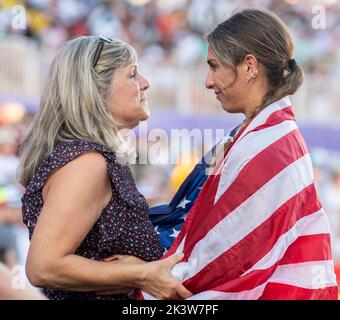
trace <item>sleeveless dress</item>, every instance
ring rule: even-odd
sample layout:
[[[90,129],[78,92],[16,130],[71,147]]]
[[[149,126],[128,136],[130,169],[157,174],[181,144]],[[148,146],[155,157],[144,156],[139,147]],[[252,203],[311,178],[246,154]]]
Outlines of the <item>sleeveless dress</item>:
[[[144,197],[137,191],[133,177],[129,167],[118,163],[115,154],[109,151],[101,145],[83,140],[75,140],[58,144],[52,153],[40,165],[26,189],[22,199],[22,206],[23,220],[29,231],[29,237],[31,238],[39,215],[43,206],[42,190],[49,174],[54,170],[62,167],[84,153],[95,151],[101,153],[107,162],[108,170],[112,186],[112,197],[108,204],[103,210],[100,217],[76,251],[76,255],[99,261],[108,256],[115,254],[133,255],[147,261],[156,261],[162,256],[163,251],[154,228],[148,216],[148,205]],[[90,292],[83,293],[57,290],[45,288],[44,291],[49,299],[60,300],[73,299],[98,300],[122,300],[129,299],[128,295],[120,294],[105,296],[98,296]]]

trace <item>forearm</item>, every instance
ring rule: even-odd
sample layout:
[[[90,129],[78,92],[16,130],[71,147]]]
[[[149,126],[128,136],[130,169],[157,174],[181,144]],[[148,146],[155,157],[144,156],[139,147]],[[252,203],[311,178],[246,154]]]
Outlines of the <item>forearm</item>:
[[[72,254],[64,257],[55,262],[48,264],[40,271],[36,272],[39,279],[37,281],[38,286],[64,290],[71,291],[78,291],[82,292],[108,290],[113,290],[119,292],[127,287],[132,289],[138,286],[143,276],[143,269],[142,265],[131,265],[121,264],[114,262],[106,262],[96,261]]]

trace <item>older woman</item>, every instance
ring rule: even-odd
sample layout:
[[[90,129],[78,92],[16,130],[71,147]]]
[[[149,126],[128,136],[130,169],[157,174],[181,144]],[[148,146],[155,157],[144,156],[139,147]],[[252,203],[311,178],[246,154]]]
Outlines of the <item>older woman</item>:
[[[190,175],[189,180],[202,182],[196,184],[197,189],[203,186],[196,200],[192,197],[193,193],[189,187],[190,195],[183,193],[184,187],[180,189],[184,198],[195,202],[180,232],[165,257],[183,251],[186,257],[172,269],[172,273],[195,295],[191,299],[337,299],[337,289],[330,244],[328,220],[316,193],[311,162],[307,148],[296,124],[293,110],[288,96],[294,94],[303,81],[302,69],[293,58],[293,42],[283,22],[273,14],[257,10],[244,10],[236,14],[216,27],[208,36],[208,47],[207,62],[210,68],[206,80],[206,87],[214,91],[224,110],[230,113],[243,113],[246,119],[218,146],[206,180],[201,178],[202,170],[197,171],[198,180]],[[144,294],[144,298],[150,298],[149,294]],[[177,209],[176,203],[171,204]]]
[[[39,111],[21,148],[21,162],[18,179],[26,188],[22,201],[23,219],[29,230],[31,241],[26,267],[27,276],[33,285],[44,288],[49,299],[128,299],[128,293],[134,288],[140,288],[159,298],[184,297],[191,295],[170,272],[171,267],[181,260],[181,255],[157,262],[151,262],[162,257],[162,248],[147,214],[148,207],[144,198],[137,190],[129,168],[125,163],[133,154],[120,135],[120,130],[133,128],[142,120],[147,119],[149,114],[146,93],[150,83],[139,73],[135,50],[123,41],[92,36],[77,38],[66,43],[54,60]],[[109,263],[103,261],[104,257],[119,254],[136,256]]]

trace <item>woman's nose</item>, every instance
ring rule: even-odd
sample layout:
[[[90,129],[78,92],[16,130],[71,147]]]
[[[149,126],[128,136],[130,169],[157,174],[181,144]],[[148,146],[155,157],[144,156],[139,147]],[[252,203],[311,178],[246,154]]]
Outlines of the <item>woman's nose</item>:
[[[141,75],[140,89],[143,91],[147,90],[150,86],[150,84],[147,79],[142,76]]]
[[[211,76],[210,71],[209,71],[206,77],[205,83],[205,87],[208,89],[213,89],[214,85],[214,83]]]

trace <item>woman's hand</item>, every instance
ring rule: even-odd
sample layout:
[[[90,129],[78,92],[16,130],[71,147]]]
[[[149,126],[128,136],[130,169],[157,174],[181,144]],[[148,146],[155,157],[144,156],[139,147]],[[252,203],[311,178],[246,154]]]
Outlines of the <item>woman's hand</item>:
[[[178,279],[175,278],[170,272],[173,266],[175,265],[183,259],[184,255],[181,254],[172,256],[166,259],[153,262],[147,262],[134,256],[122,255],[114,255],[103,260],[106,262],[111,262],[119,264],[139,264],[143,265],[143,275],[142,279],[138,285],[139,288],[158,299],[162,300],[167,299],[185,299],[190,297],[193,294],[185,288]],[[121,293],[127,293],[131,292],[131,288],[122,288],[119,292],[110,290],[98,292],[95,294],[105,295]]]
[[[169,299],[185,299],[191,297],[192,293],[185,288],[178,279],[173,276],[170,272],[174,265],[180,262],[183,258],[185,254],[180,254],[169,257],[163,260],[147,263],[143,266],[144,272],[143,278],[138,285],[140,289],[160,300]]]

